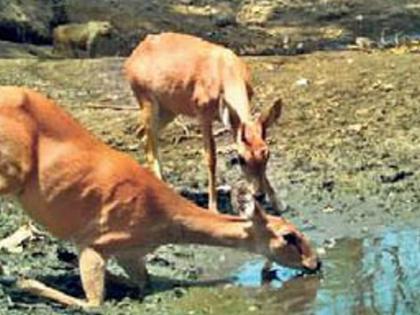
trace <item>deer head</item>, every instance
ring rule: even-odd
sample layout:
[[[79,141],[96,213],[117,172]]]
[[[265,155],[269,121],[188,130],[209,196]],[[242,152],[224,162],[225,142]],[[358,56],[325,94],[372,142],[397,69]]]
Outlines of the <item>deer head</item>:
[[[237,155],[237,161],[240,166],[247,181],[252,187],[255,196],[268,194],[269,184],[266,175],[266,168],[270,153],[266,140],[267,129],[277,120],[280,118],[282,111],[283,103],[281,99],[277,99],[274,104],[262,113],[258,115],[255,119],[249,122],[238,122],[237,125],[236,137]]]
[[[253,222],[249,229],[249,233],[253,240],[252,244],[256,247],[253,251],[263,255],[270,260],[287,267],[298,269],[302,269],[310,272],[314,272],[320,269],[321,263],[317,255],[310,244],[309,240],[292,224],[282,217],[267,215],[261,206],[255,199],[251,191],[244,185],[240,184],[232,190],[232,200],[233,206],[239,213],[243,217]]]

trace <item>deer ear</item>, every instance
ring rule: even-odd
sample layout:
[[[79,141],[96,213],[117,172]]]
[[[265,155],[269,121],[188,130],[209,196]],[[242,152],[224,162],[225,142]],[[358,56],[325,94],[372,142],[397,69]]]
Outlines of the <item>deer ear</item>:
[[[267,109],[260,115],[259,120],[262,125],[264,130],[265,130],[269,127],[281,117],[283,106],[283,102],[281,98],[279,98],[274,102],[272,106]]]
[[[239,182],[237,186],[232,189],[231,199],[234,210],[238,212],[240,216],[246,218],[250,219],[254,215],[255,207],[255,203],[254,198],[250,190],[244,182]]]
[[[266,215],[264,211],[255,199],[252,193],[248,187],[243,183],[239,183],[237,187],[232,190],[232,202],[235,210],[238,211],[240,216],[252,221],[256,223],[266,222]]]
[[[260,204],[259,205],[258,201],[254,200],[254,210],[253,215],[251,219],[254,223],[263,224],[265,225],[267,222],[267,216],[264,210]]]
[[[240,123],[237,130],[237,142],[240,143],[246,143],[247,141],[246,135],[245,124],[241,123]]]

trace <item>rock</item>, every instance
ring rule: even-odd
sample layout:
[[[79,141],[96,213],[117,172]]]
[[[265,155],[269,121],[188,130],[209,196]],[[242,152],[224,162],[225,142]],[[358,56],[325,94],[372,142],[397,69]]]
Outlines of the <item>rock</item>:
[[[258,309],[259,308],[255,305],[251,305],[250,307],[249,305],[248,311],[253,312],[257,311]]]
[[[4,249],[8,252],[13,253],[21,253],[23,250],[22,244],[30,240],[34,240],[36,237],[40,236],[37,229],[35,229],[31,224],[27,224],[20,227],[20,228],[6,238],[0,240],[0,249]]]
[[[224,27],[233,25],[237,25],[236,14],[232,7],[230,2],[224,1],[223,2],[219,2],[215,8],[213,8],[212,16],[213,16],[214,23],[219,27]]]
[[[50,47],[44,46],[39,46],[31,44],[26,44],[16,43],[8,41],[0,41],[0,58],[52,58],[52,51]]]
[[[127,150],[131,151],[135,151],[139,150],[139,144],[132,144],[127,146]]]
[[[333,248],[336,244],[336,240],[333,238],[328,239],[324,240],[325,249],[326,248],[330,249]]]
[[[386,92],[390,92],[390,91],[394,90],[394,85],[392,84],[383,84],[382,86],[382,90]]]
[[[220,27],[224,27],[232,25],[236,25],[236,23],[237,23],[235,14],[232,12],[225,12],[217,14],[214,18],[214,22],[216,26]]]
[[[361,124],[352,124],[347,127],[347,130],[352,131],[357,133],[361,131],[365,126]]]
[[[325,206],[322,210],[322,212],[327,213],[331,213],[337,210],[329,204]]]
[[[377,43],[374,41],[366,37],[357,37],[355,40],[355,45],[360,49],[371,49],[377,47]]]
[[[295,82],[296,86],[301,87],[305,87],[309,86],[310,82],[309,80],[305,78],[300,78],[302,79],[299,79]]]
[[[325,256],[326,254],[326,249],[323,247],[318,247],[316,250],[317,254],[320,256]]]
[[[51,42],[51,35],[50,24],[54,16],[52,5],[52,1],[35,1],[31,0],[25,1],[12,0],[8,1],[0,1],[0,39],[15,42],[26,42],[38,44],[46,44]],[[37,2],[43,2],[42,6]]]
[[[297,54],[301,54],[305,52],[305,46],[303,42],[299,42],[296,46],[296,52]]]

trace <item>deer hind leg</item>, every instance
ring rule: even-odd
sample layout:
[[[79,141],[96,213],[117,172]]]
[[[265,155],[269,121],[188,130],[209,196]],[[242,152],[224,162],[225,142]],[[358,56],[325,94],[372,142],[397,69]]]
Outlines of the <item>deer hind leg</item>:
[[[103,302],[104,296],[104,287],[106,260],[100,253],[91,248],[85,248],[80,252],[79,262],[82,285],[88,300],[79,299],[66,294],[60,291],[47,286],[40,282],[32,279],[22,279],[17,282],[17,286],[21,289],[34,295],[50,299],[68,306],[75,306],[85,308],[100,306]]]
[[[159,160],[158,151],[158,143],[159,121],[159,105],[155,99],[135,90],[135,94],[140,106],[140,127],[137,133],[141,141],[144,136],[145,138],[145,143],[146,159],[149,166],[154,173],[158,178],[162,179],[161,165]]]
[[[29,127],[8,117],[0,116],[0,194],[17,193],[24,188],[25,181],[32,169],[33,159],[33,134]]]
[[[19,116],[19,112],[13,112],[13,117],[0,116],[0,194],[17,194],[23,190],[26,180],[32,170],[33,160],[33,138],[33,132],[29,123],[25,125],[25,117],[18,122],[13,118]],[[27,229],[32,225],[24,225],[10,236],[0,241],[0,247],[4,247],[10,251],[21,243],[20,242],[32,236],[33,229]]]
[[[135,285],[141,292],[145,289],[149,282],[149,275],[145,263],[144,258],[145,257],[137,254],[132,254],[130,255],[118,256],[117,259],[118,264],[123,268],[128,277],[125,284],[129,286]]]

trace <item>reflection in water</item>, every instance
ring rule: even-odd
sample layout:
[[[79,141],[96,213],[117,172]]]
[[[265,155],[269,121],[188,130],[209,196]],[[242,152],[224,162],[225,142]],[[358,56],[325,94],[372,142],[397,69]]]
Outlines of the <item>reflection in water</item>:
[[[330,250],[324,259],[323,277],[313,276],[296,278],[296,272],[279,266],[276,272],[278,279],[272,282],[269,287],[259,293],[258,300],[263,301],[265,313],[270,314],[278,313],[283,314],[319,314],[323,315],[368,314],[420,314],[420,231],[414,228],[403,230],[390,230],[374,238],[340,240],[334,248]],[[236,283],[245,286],[258,286],[261,282],[261,270],[263,263],[254,262],[246,264],[241,268],[236,276]]]
[[[256,300],[263,301],[263,313],[267,315],[272,314],[299,314],[307,310],[312,309],[314,301],[317,295],[317,291],[320,285],[321,279],[318,275],[304,276],[299,276],[301,272],[279,266],[274,264],[272,269],[275,273],[275,278],[269,284],[265,283],[261,272],[264,265],[264,261],[255,261],[244,264],[235,276],[235,283],[242,286],[255,287],[263,285],[265,289],[260,291],[256,297]]]
[[[265,262],[261,260],[256,261],[251,261],[244,264],[238,271],[234,276],[235,283],[242,286],[253,287],[258,287],[264,283],[262,275],[262,272]],[[272,287],[279,288],[283,285],[284,282],[292,279],[296,277],[300,272],[287,268],[283,268],[280,266],[273,264],[272,272],[275,272],[274,278],[270,284]]]

